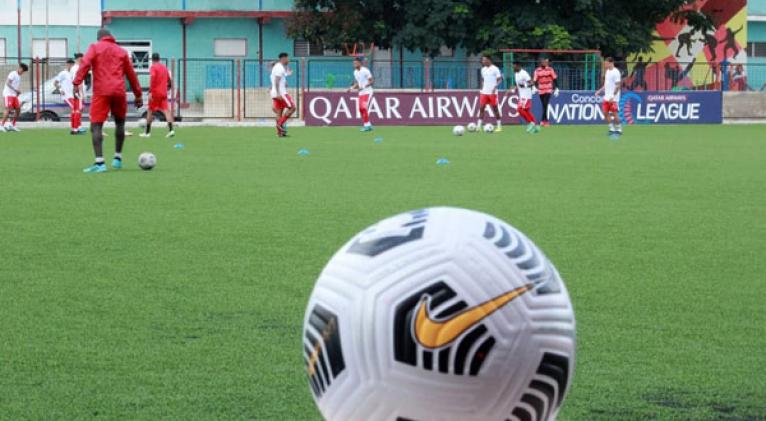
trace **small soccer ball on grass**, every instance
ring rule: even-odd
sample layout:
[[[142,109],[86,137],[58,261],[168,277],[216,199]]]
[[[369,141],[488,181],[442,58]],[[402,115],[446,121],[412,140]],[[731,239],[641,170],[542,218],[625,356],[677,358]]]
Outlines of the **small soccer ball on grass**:
[[[476,132],[477,128],[477,125],[474,123],[469,123],[467,126],[468,133],[469,132]]]
[[[147,120],[146,118],[142,118],[138,120],[138,126],[141,128],[145,128],[147,125]]]
[[[483,131],[486,133],[493,133],[495,129],[495,128],[492,124],[488,123],[483,126]]]
[[[157,160],[155,155],[149,152],[145,152],[140,155],[138,161],[139,167],[144,170],[152,170],[156,165]]]
[[[455,125],[453,129],[453,135],[458,136],[463,136],[465,132],[465,128],[461,125]]]
[[[401,214],[381,221],[360,232],[336,252],[317,279],[305,313],[302,348],[310,389],[325,420],[431,420],[454,421],[555,419],[572,380],[575,366],[575,318],[567,289],[553,264],[528,237],[502,220],[480,212],[454,208],[429,208]]]

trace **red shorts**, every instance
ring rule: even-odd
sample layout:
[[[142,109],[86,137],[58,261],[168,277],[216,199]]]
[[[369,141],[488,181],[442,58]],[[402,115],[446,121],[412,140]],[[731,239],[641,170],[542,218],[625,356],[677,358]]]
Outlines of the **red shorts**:
[[[618,113],[619,111],[618,103],[615,101],[603,101],[603,108],[604,114],[613,113]]]
[[[113,96],[93,96],[90,108],[90,121],[97,124],[105,122],[111,112],[112,118],[124,120],[127,112],[127,99],[125,95],[117,95]]]
[[[521,110],[521,109],[530,111],[532,107],[532,100],[530,99],[521,99],[520,97],[518,104],[518,109]]]
[[[169,107],[167,97],[156,97],[153,95],[151,95],[148,106],[150,112],[161,111],[165,111],[169,110]]]
[[[494,106],[498,106],[498,101],[497,94],[480,94],[480,107],[484,107],[488,105]]]
[[[73,112],[80,112],[82,109],[82,104],[79,98],[70,98],[66,99],[67,105],[68,104]]]
[[[5,107],[9,109],[15,109],[20,108],[20,103],[18,97],[14,96],[8,96],[6,97],[5,98]]]
[[[358,100],[358,108],[360,112],[364,109],[368,109],[369,102],[372,96],[372,94],[362,94],[364,95],[359,95]]]
[[[277,111],[281,111],[287,108],[294,108],[294,102],[289,94],[284,94],[282,97],[272,98],[273,106]]]

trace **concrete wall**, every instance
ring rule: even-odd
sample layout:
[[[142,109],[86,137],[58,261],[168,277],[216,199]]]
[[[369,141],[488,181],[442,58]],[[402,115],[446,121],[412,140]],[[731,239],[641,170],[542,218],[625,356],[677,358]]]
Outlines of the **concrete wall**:
[[[724,92],[723,101],[723,108],[724,118],[729,119],[766,119],[766,93],[762,92]]]

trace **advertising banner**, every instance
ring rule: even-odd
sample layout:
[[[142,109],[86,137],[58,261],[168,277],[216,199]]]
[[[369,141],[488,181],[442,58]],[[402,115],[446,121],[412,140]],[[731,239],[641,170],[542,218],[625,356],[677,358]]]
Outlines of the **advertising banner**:
[[[368,106],[371,120],[374,125],[442,125],[465,124],[476,119],[479,101],[478,93],[465,91],[441,91],[432,93],[410,92],[375,92]],[[620,103],[621,118],[625,124],[718,124],[722,122],[722,93],[717,91],[646,91],[642,92],[623,92]],[[361,119],[358,110],[358,99],[354,93],[310,91],[304,94],[306,124],[310,126],[336,126],[361,125]],[[571,91],[562,91],[558,97],[552,99],[548,114],[549,120],[555,124],[600,124],[604,122],[602,99],[591,92]],[[517,108],[518,96],[501,94],[498,107],[504,124],[520,124]],[[542,105],[536,95],[533,102],[533,114],[539,119],[542,113]],[[484,121],[493,122],[494,116],[488,111]]]

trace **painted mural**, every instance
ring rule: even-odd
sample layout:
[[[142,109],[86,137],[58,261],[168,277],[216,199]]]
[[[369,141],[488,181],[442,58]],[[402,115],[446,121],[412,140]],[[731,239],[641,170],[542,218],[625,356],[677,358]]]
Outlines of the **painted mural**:
[[[712,18],[715,29],[708,31],[698,31],[683,22],[675,22],[670,18],[657,25],[652,53],[634,55],[630,60],[628,86],[632,90],[682,90],[706,88],[719,88],[723,85],[730,90],[744,90],[746,79],[743,68],[747,60],[745,48],[747,41],[747,0],[698,0],[693,7],[703,12]]]

